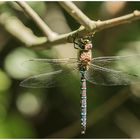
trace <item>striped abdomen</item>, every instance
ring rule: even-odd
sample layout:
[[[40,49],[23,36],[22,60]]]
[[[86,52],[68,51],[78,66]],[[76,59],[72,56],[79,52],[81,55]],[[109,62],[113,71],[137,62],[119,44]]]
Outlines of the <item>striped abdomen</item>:
[[[81,90],[80,88],[81,92],[80,90],[81,104],[81,130],[82,128],[81,133],[84,134],[85,134],[86,128],[86,111],[87,113],[86,109],[87,105],[86,100],[86,80],[84,74],[86,72],[82,71],[80,72],[81,74]]]

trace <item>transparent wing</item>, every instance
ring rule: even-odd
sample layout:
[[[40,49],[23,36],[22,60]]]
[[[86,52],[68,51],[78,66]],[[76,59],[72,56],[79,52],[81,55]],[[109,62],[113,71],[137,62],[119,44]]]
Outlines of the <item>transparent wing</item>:
[[[93,64],[97,65],[101,67],[110,68],[108,69],[122,70],[127,72],[128,71],[133,71],[133,73],[136,69],[139,70],[140,68],[140,61],[139,63],[140,58],[140,54],[134,54],[136,55],[122,56],[115,56],[101,57],[93,58],[91,62]]]
[[[57,71],[56,71],[48,73],[41,74],[34,76],[32,76],[26,79],[20,83],[20,86],[31,88],[48,88],[56,86],[60,86],[61,84],[65,85],[65,82],[66,84],[68,80],[69,82],[72,76],[70,71],[68,70],[59,70]]]
[[[54,71],[60,70],[63,66],[68,66],[69,68],[73,68],[77,66],[77,59],[73,58],[68,58],[64,59],[30,59],[26,61],[25,60],[22,64],[22,67],[33,75],[38,74],[48,73]]]
[[[139,76],[126,73],[125,73],[121,71],[113,70],[106,68],[101,67],[96,65],[91,64],[90,68],[89,69],[86,73],[85,76],[88,81],[95,84],[104,85],[126,85],[135,83],[140,82],[140,78]]]

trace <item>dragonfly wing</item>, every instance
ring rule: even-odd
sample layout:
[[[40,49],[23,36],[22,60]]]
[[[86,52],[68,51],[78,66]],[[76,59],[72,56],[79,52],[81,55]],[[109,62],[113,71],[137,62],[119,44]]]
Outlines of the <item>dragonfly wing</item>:
[[[89,69],[86,73],[85,76],[88,81],[94,84],[105,85],[127,85],[132,84],[136,82],[140,82],[140,78],[139,76],[126,73],[123,73],[125,72],[110,69],[101,67],[93,64],[92,63]]]
[[[92,64],[97,65],[101,67],[109,68],[110,69],[120,70],[125,71],[131,69],[131,71],[133,67],[133,69],[135,68],[139,69],[140,68],[140,64],[139,62],[140,58],[140,54],[134,54],[136,55],[122,56],[113,56],[101,57],[93,58],[91,62]]]
[[[32,76],[24,80],[20,83],[20,86],[31,88],[48,88],[61,85],[63,81],[63,85],[65,84],[64,80],[68,80],[66,81],[70,80],[71,76],[71,72],[70,74],[69,71],[58,70],[58,71],[51,72],[49,73],[41,74],[34,76]]]
[[[73,68],[76,67],[77,61],[77,59],[73,58],[68,58],[64,59],[30,59],[26,61],[25,60],[22,64],[23,68],[29,72],[29,73],[33,75],[47,73],[54,71],[60,70],[63,66],[69,66],[69,68]]]

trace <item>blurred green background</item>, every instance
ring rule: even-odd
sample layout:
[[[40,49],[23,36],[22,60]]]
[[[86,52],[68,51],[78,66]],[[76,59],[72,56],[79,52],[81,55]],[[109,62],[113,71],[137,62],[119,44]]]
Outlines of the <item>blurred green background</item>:
[[[81,136],[80,131],[80,87],[79,89],[80,83],[78,77],[72,74],[70,87],[69,85],[46,89],[42,88],[38,89],[24,88],[19,86],[20,81],[29,76],[28,72],[23,69],[22,62],[30,58],[57,58],[76,57],[76,51],[70,43],[53,46],[54,47],[44,50],[38,50],[27,47],[44,39],[43,34],[37,26],[21,9],[15,2],[1,2],[0,3],[0,138],[140,138],[140,86],[138,85],[104,87],[106,86],[98,86],[88,83],[87,95],[88,97],[88,112],[87,129],[86,134]],[[140,53],[140,19],[131,23],[104,30],[102,32],[96,33],[93,42],[94,49],[93,50],[93,56],[124,55]],[[67,13],[62,9],[58,3],[54,2],[27,2],[42,18],[49,26],[54,31],[61,34],[76,30],[80,25]],[[128,2],[124,1],[118,2],[111,2],[75,2],[76,5],[90,18],[94,20],[106,20],[127,14],[140,9],[140,2]],[[140,69],[130,68],[128,71],[140,73]],[[131,61],[131,63],[138,65],[139,59]],[[64,83],[69,82],[65,78]]]

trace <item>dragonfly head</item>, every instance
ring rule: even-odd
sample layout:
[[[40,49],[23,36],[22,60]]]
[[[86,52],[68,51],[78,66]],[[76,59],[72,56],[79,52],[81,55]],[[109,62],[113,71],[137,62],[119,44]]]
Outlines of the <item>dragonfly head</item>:
[[[87,51],[92,49],[92,41],[87,38],[85,38],[83,39],[82,37],[81,42],[80,48],[83,50]]]
[[[83,37],[85,38],[80,38],[78,39],[78,43],[74,43],[78,45],[79,46],[74,46],[75,48],[80,50],[87,51],[92,49],[92,44],[91,37]]]

